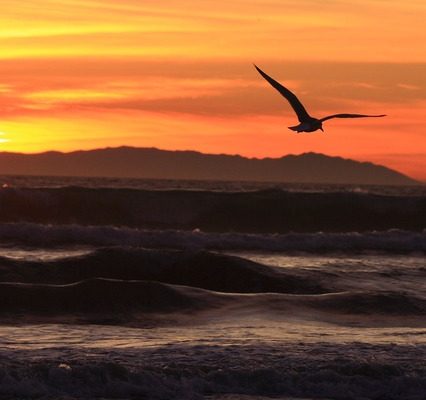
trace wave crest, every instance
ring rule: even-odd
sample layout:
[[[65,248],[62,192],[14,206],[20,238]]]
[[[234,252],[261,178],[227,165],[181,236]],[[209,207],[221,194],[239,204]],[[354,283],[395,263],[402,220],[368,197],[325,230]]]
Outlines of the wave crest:
[[[133,229],[124,227],[102,226],[58,225],[47,225],[28,223],[2,223],[0,227],[0,240],[4,243],[8,243],[27,246],[50,246],[78,245],[101,246],[123,246],[157,248],[220,250],[289,251],[297,251],[317,253],[339,251],[343,252],[364,251],[378,251],[394,253],[426,252],[426,230],[421,232],[403,231],[395,229],[384,231],[334,233],[330,232],[273,234],[215,233],[197,230],[189,231]]]
[[[266,190],[254,192],[218,192],[174,190],[166,191],[69,187],[59,188],[8,188],[0,190],[0,222],[14,222],[23,221],[35,223],[126,226],[149,229],[173,229],[190,230],[198,228],[209,232],[241,232],[262,233],[313,232],[317,231],[334,232],[377,230],[385,230],[394,228],[420,231],[426,226],[426,202],[423,196],[404,197],[345,192],[329,193],[296,193],[279,190]]]

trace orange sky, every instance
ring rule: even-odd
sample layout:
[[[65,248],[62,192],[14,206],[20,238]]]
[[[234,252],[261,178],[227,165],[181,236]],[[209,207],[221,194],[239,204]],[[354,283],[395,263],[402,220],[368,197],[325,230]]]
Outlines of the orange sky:
[[[166,149],[190,149],[214,153],[239,154],[256,157],[272,157],[312,151],[381,163],[426,181],[426,28],[426,2],[418,0],[243,0],[224,1],[220,0],[120,0],[3,0],[0,22],[0,151],[35,152],[52,149],[65,151],[118,145],[151,146]],[[314,117],[340,112],[387,113],[387,118],[358,120],[333,120],[325,123],[325,133],[297,135],[286,128],[298,122],[288,104],[254,71],[253,62],[296,92]]]

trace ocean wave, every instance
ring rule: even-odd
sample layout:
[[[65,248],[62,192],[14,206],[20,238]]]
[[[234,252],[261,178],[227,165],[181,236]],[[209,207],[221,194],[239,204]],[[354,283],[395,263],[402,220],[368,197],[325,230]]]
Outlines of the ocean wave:
[[[207,297],[212,298],[217,296],[212,293],[205,297],[202,290],[194,291],[187,287],[185,291],[178,287],[151,281],[130,281],[96,278],[65,285],[23,283],[0,283],[0,311],[5,314],[24,313],[46,315],[52,314],[57,315],[66,315],[72,313],[109,313],[114,316],[118,314],[125,315],[136,311],[153,312],[172,312],[202,308],[208,304]]]
[[[195,180],[173,179],[131,178],[85,177],[55,176],[20,175],[0,175],[1,184],[2,188],[35,188],[39,189],[75,187],[97,189],[127,189],[150,190],[174,190],[224,192],[252,192],[272,189],[298,193],[340,193],[358,193],[397,196],[424,196],[426,192],[426,187],[422,185],[396,185],[350,184],[302,183],[245,181]]]
[[[104,248],[82,256],[47,262],[21,261],[0,257],[0,281],[7,282],[22,282],[67,284],[82,280],[102,278],[131,281],[138,280],[156,281],[170,284],[190,286],[219,292],[242,293],[259,293],[266,292],[289,293],[326,293],[327,289],[319,282],[317,273],[298,271],[284,271],[280,270],[237,257],[200,251],[190,251],[154,250],[123,248]]]
[[[276,233],[324,231],[329,232],[339,232],[397,229],[420,231],[426,227],[426,200],[424,196],[391,196],[352,192],[322,193],[296,193],[276,189],[248,192],[220,192],[177,190],[161,191],[150,190],[66,187],[62,188],[3,188],[0,192],[0,222],[27,222],[51,224],[109,225],[153,229],[171,229],[188,230],[199,229],[204,231],[215,232]]]
[[[404,316],[411,315],[426,316],[426,298],[417,297],[404,292],[378,292],[360,291],[358,292],[330,293],[325,295],[307,297],[298,300],[306,306],[317,309],[347,314],[373,314],[396,315]]]
[[[27,246],[45,246],[49,248],[53,246],[81,245],[96,246],[120,246],[158,248],[183,249],[193,250],[197,249],[231,251],[235,250],[281,252],[310,252],[314,253],[331,252],[348,252],[371,251],[397,253],[426,252],[426,230],[418,232],[406,231],[393,229],[385,231],[357,232],[332,232],[269,234],[222,233],[204,232],[196,229],[191,231],[169,230],[154,230],[107,226],[55,225],[36,224],[35,223],[0,223],[0,240],[5,243]]]
[[[64,285],[0,282],[0,313],[4,316],[13,316],[18,321],[32,315],[47,318],[53,316],[66,322],[69,314],[86,315],[94,315],[100,317],[108,317],[111,324],[141,319],[137,313],[150,313],[157,314],[186,312],[194,315],[198,311],[204,312],[204,317],[208,316],[205,312],[221,310],[221,316],[248,315],[252,316],[271,314],[281,318],[293,315],[297,311],[307,310],[317,318],[320,312],[327,314],[332,318],[337,318],[342,324],[341,315],[369,316],[374,315],[394,316],[399,318],[410,317],[424,317],[426,313],[426,298],[402,292],[378,292],[364,291],[305,295],[272,293],[238,294],[225,294],[186,286],[172,285],[151,281],[122,280],[99,278],[95,278]]]

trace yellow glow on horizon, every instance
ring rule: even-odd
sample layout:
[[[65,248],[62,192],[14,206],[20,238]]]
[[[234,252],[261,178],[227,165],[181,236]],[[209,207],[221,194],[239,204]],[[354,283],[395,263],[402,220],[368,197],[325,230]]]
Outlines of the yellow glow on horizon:
[[[405,142],[398,147],[398,157],[385,156],[393,150],[389,143],[401,137],[399,129],[391,129],[393,121],[387,121],[387,129],[373,130],[381,125],[376,121],[361,121],[357,124],[351,124],[345,121],[338,121],[325,126],[326,134],[313,134],[295,135],[287,129],[287,119],[279,116],[245,116],[237,119],[226,117],[196,116],[172,113],[168,114],[131,111],[127,111],[119,115],[105,115],[101,121],[95,115],[87,114],[79,119],[67,121],[57,118],[3,122],[2,127],[6,131],[9,142],[1,144],[1,151],[9,151],[31,153],[53,150],[68,151],[79,149],[87,150],[97,148],[126,145],[145,147],[155,147],[168,150],[196,150],[208,153],[240,154],[247,157],[262,158],[266,156],[279,157],[286,154],[298,154],[311,151],[380,163],[393,167],[402,172],[409,171],[412,176],[418,179],[426,180],[425,170],[420,168],[422,164],[418,143]],[[358,139],[350,142],[352,146],[347,146],[348,137]],[[120,125],[127,127],[124,131],[119,129]],[[415,163],[410,154],[416,154]],[[387,140],[380,140],[385,133]],[[194,146],[194,137],[198,140]]]
[[[6,143],[10,141],[10,139],[3,137],[1,137],[1,136],[5,136],[7,134],[4,132],[0,132],[0,137],[0,143]]]

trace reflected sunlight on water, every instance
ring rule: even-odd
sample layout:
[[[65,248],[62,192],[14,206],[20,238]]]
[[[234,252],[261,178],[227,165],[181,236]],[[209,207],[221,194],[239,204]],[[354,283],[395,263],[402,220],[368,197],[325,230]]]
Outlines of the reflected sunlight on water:
[[[398,327],[380,327],[368,328],[357,326],[337,326],[332,324],[304,321],[299,318],[289,319],[285,321],[276,321],[258,316],[252,318],[198,325],[179,327],[138,328],[118,326],[53,324],[34,325],[0,326],[0,349],[17,350],[25,350],[62,349],[92,349],[135,349],[152,348],[173,345],[207,346],[215,344],[219,346],[244,345],[261,345],[262,342],[277,345],[286,345],[298,343],[304,345],[315,344],[338,343],[343,344],[352,342],[370,344],[387,344],[391,343],[405,345],[426,344],[426,328]]]

